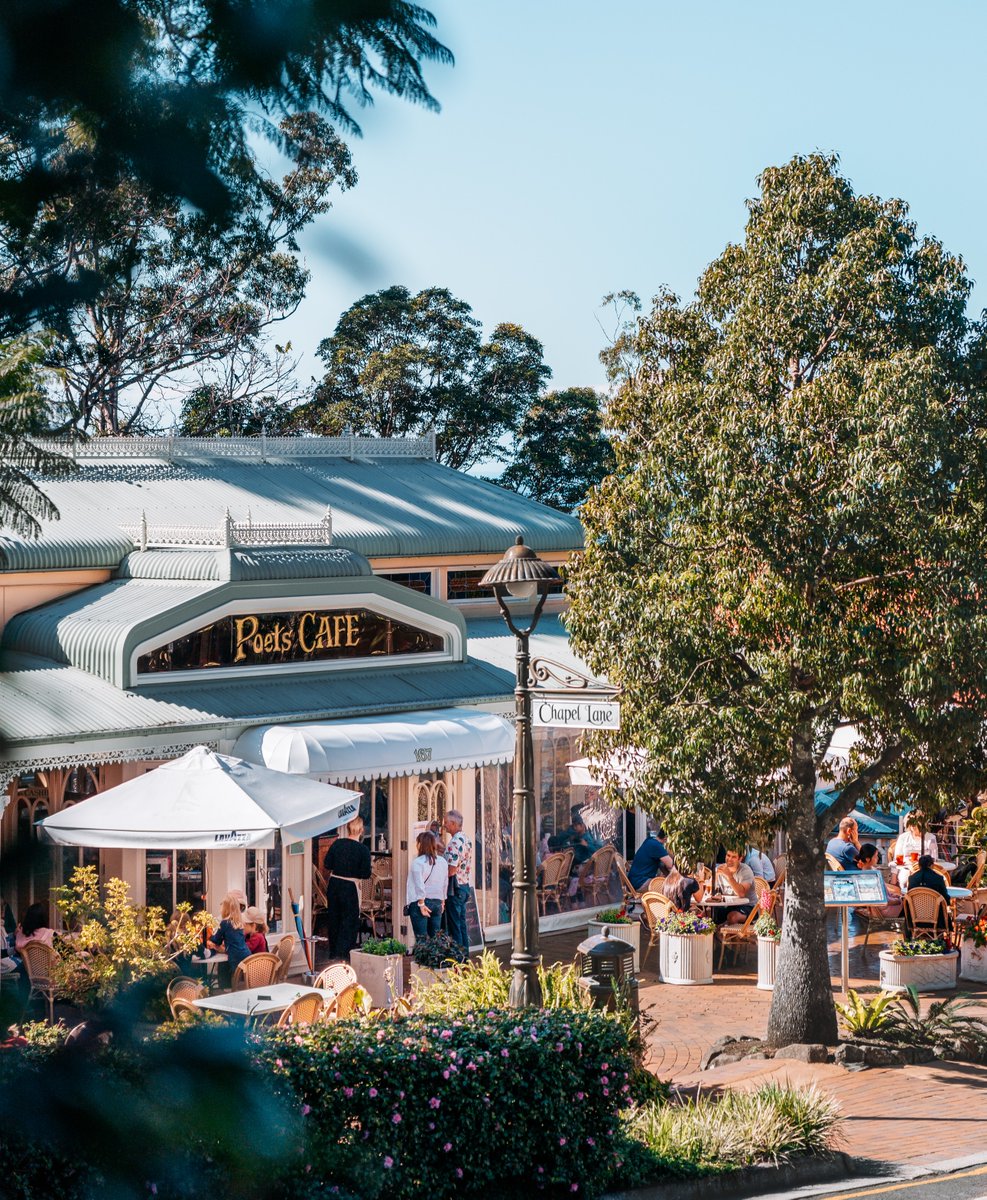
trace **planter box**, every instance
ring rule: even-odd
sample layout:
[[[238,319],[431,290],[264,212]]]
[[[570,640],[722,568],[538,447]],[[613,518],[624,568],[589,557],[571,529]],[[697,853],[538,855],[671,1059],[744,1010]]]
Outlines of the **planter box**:
[[[404,955],[373,955],[354,949],[350,954],[350,964],[356,972],[359,984],[370,994],[374,1008],[389,1008],[404,992]]]
[[[960,951],[960,964],[959,977],[965,980],[987,983],[987,948],[975,946],[972,940],[962,940]]]
[[[713,984],[713,933],[680,935],[661,933],[659,948],[659,977],[662,982],[681,985]]]
[[[414,985],[417,979],[419,988],[427,987],[448,977],[452,968],[440,968],[434,969],[421,966],[411,960],[410,967],[409,986]]]
[[[887,949],[879,953],[880,965],[880,985],[882,990],[890,992],[904,992],[911,986],[920,991],[935,991],[948,990],[956,987],[959,955],[955,950],[942,955],[896,956]]]
[[[609,929],[609,936],[613,938],[619,938],[632,946],[634,951],[633,966],[635,975],[640,973],[640,952],[641,930],[642,926],[640,920],[636,920],[629,924],[623,923],[606,923],[591,919],[588,923],[588,936],[593,937],[602,935],[605,929]]]
[[[758,937],[758,979],[756,987],[760,990],[773,990],[775,982],[778,952],[780,943],[773,938]]]

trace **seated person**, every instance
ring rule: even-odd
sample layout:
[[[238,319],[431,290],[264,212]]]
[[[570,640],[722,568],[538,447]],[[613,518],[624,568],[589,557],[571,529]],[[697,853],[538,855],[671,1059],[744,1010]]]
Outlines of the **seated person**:
[[[575,817],[566,835],[567,847],[571,847],[574,852],[574,865],[578,867],[588,861],[596,851],[600,849],[602,844],[599,839],[586,825],[581,817]]]
[[[701,899],[705,890],[704,885],[694,877],[681,874],[673,864],[662,886],[662,894],[670,900],[679,911],[684,912],[689,910],[694,900]]]
[[[776,871],[770,858],[761,850],[754,846],[750,846],[744,860],[745,864],[750,867],[756,877],[762,878],[769,884],[774,882],[776,878]]]
[[[674,861],[662,840],[663,831],[659,830],[657,834],[651,834],[641,843],[628,867],[628,877],[633,887],[639,890],[651,879],[661,874],[667,874],[674,867]]]
[[[939,856],[937,840],[934,834],[921,832],[919,818],[913,813],[906,818],[904,832],[899,835],[895,844],[895,857],[903,859],[903,865],[898,867],[899,883],[904,889],[909,886],[908,881],[914,865],[922,854],[928,854],[934,862]]]
[[[256,906],[250,906],[243,915],[243,922],[245,941],[251,954],[265,952],[270,952],[266,936],[268,930],[264,914]]]
[[[752,911],[756,904],[756,893],[754,887],[754,874],[751,868],[741,861],[739,851],[727,849],[724,863],[718,867],[716,874],[716,886],[725,898],[736,897],[745,899],[745,904],[732,905],[724,910],[716,923],[741,924]]]
[[[27,941],[39,941],[50,947],[53,943],[55,931],[48,926],[46,907],[39,903],[33,903],[25,912],[20,923],[17,928],[15,938],[15,949],[20,950]]]
[[[909,876],[907,886],[908,891],[921,887],[928,888],[941,895],[947,906],[947,912],[951,901],[949,896],[945,879],[933,867],[934,860],[930,854],[924,854],[919,859],[919,868]],[[942,927],[941,917],[939,926]]]
[[[901,889],[890,880],[886,880],[886,888],[888,895],[888,903],[882,906],[868,906],[855,909],[855,913],[871,919],[894,919],[900,916],[903,908],[903,899]],[[878,870],[880,865],[880,852],[876,846],[870,843],[861,844],[857,866],[862,870]]]
[[[843,870],[858,870],[858,861],[860,846],[857,822],[851,817],[847,816],[840,821],[838,835],[830,840],[826,847],[826,853],[836,860]]]

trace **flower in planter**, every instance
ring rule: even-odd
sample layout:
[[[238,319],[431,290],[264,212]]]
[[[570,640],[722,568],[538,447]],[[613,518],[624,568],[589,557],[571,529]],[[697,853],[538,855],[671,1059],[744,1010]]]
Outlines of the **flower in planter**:
[[[950,952],[951,948],[943,938],[932,938],[928,939],[900,939],[893,942],[890,947],[891,953],[899,957],[911,957],[935,955],[942,955]]]
[[[987,915],[974,922],[965,922],[961,927],[960,937],[964,941],[972,941],[974,946],[978,948],[987,948]]]
[[[769,913],[765,913],[756,919],[753,926],[756,936],[760,938],[768,938],[778,943],[781,938],[781,928],[777,921]]]
[[[694,912],[677,912],[672,912],[656,921],[656,928],[661,932],[672,935],[687,935],[710,934],[714,931],[714,923],[707,918]]]
[[[626,907],[617,908],[612,907],[600,911],[593,919],[596,923],[611,924],[634,924],[634,918],[628,914]]]
[[[373,955],[384,956],[407,953],[407,947],[394,937],[380,939],[372,938],[365,940],[359,948],[362,952]]]
[[[418,966],[434,970],[466,962],[469,954],[466,949],[451,939],[443,930],[433,936],[416,941],[412,954],[414,961]]]

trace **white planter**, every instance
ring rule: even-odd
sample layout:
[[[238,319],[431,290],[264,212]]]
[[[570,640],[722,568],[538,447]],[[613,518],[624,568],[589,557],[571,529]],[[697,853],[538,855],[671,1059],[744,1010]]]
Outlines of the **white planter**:
[[[415,985],[416,981],[419,989],[443,980],[449,976],[451,968],[442,968],[434,969],[421,966],[411,960],[410,965],[410,985]]]
[[[641,922],[636,920],[629,924],[621,923],[606,923],[591,919],[588,923],[588,933],[590,937],[602,935],[605,929],[609,931],[609,936],[626,942],[632,946],[634,951],[633,966],[635,975],[640,973],[640,958]]]
[[[778,951],[780,943],[775,939],[770,937],[758,937],[758,975],[757,988],[761,990],[773,990],[775,985]]]
[[[659,953],[659,977],[662,982],[681,985],[704,984],[713,984],[713,933],[678,935],[662,932],[660,936]]]
[[[955,951],[940,955],[896,956],[889,949],[879,952],[880,966],[880,985],[882,990],[896,993],[905,991],[911,986],[920,991],[935,991],[948,990],[956,987],[959,954]]]
[[[987,983],[987,947],[976,947],[972,941],[966,939],[961,942],[959,975],[962,979],[984,983]]]
[[[368,992],[375,1008],[389,1008],[404,992],[404,954],[386,955],[374,955],[353,949],[350,954],[350,964],[356,972],[359,985]]]

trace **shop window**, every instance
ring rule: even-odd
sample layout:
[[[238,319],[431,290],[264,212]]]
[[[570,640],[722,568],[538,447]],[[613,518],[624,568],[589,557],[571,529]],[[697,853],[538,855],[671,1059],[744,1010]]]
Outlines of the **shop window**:
[[[259,907],[265,912],[269,929],[273,932],[281,932],[283,915],[281,886],[282,878],[282,850],[281,833],[276,831],[274,848],[262,850],[247,849],[245,857],[245,890],[249,905]],[[213,905],[213,911],[218,913],[218,905]]]
[[[432,596],[432,571],[419,571],[412,572],[381,573],[379,577],[424,595]]]
[[[189,903],[194,911],[202,909],[205,890],[205,852],[201,850],[173,850],[169,851],[147,851],[145,857],[145,904],[162,908],[168,918],[181,903]]]
[[[451,570],[447,572],[446,585],[446,597],[449,601],[494,600],[494,592],[489,588],[480,587],[480,582],[486,572],[486,568],[474,570]],[[562,594],[563,588],[562,581],[551,583],[546,591],[548,595]]]

